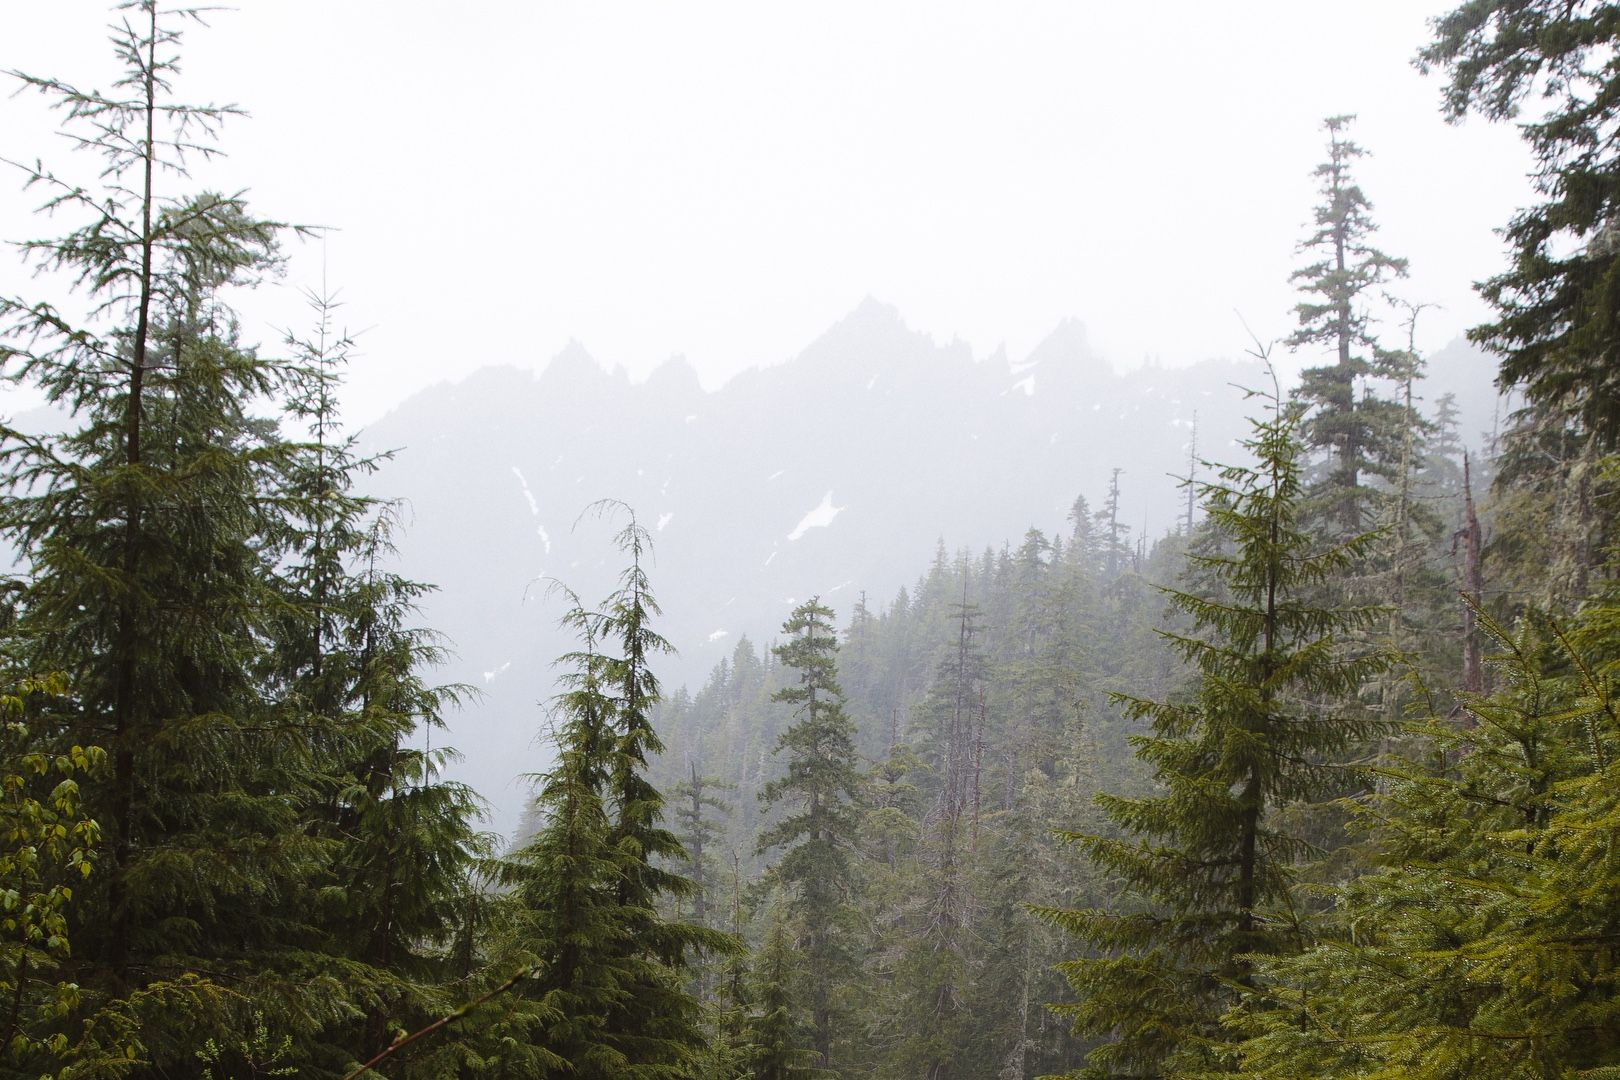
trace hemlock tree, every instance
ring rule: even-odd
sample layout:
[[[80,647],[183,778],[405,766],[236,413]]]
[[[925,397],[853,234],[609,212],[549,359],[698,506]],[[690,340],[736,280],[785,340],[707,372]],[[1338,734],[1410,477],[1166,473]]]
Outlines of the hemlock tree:
[[[774,656],[797,677],[772,697],[795,707],[798,718],[780,736],[777,752],[787,751],[787,774],[766,785],[759,796],[766,809],[788,803],[790,813],[758,836],[758,850],[783,849],[770,875],[782,888],[801,960],[799,994],[810,1015],[819,1067],[831,1068],[839,1009],[834,990],[850,981],[858,967],[851,946],[853,871],[849,858],[859,823],[853,810],[862,784],[856,766],[853,725],[844,712],[836,674],[837,642],[832,611],[814,598],[796,607],[782,627],[787,640],[773,649]]]
[[[342,710],[332,719],[345,754],[328,764],[328,797],[312,818],[332,833],[321,926],[333,957],[329,968],[341,977],[364,1020],[336,1026],[326,1039],[340,1061],[368,1057],[405,1032],[417,1030],[462,1003],[464,974],[451,949],[457,935],[465,933],[478,865],[492,853],[490,839],[475,830],[483,803],[470,788],[441,776],[456,755],[442,743],[445,711],[462,700],[463,688],[432,685],[422,671],[442,661],[442,650],[430,634],[408,624],[424,588],[380,567],[387,552],[386,513],[368,533],[355,574],[351,621],[330,660],[343,660],[350,677]],[[439,1058],[458,1056],[440,1041],[417,1045],[393,1058],[393,1068],[406,1076],[454,1075],[452,1066]]]
[[[1611,6],[1594,0],[1472,0],[1433,21],[1434,39],[1417,57],[1420,68],[1447,74],[1443,111],[1455,123],[1472,111],[1494,121],[1516,121],[1536,160],[1535,184],[1544,201],[1517,213],[1504,230],[1512,251],[1511,268],[1483,283],[1481,293],[1496,310],[1497,320],[1471,330],[1470,338],[1503,356],[1497,382],[1503,388],[1522,387],[1532,402],[1574,416],[1608,448],[1620,437],[1620,244],[1620,150],[1609,135],[1620,116],[1620,70],[1612,59],[1620,35]]]
[[[45,302],[0,296],[0,361],[9,377],[32,383],[72,418],[65,436],[7,440],[0,528],[28,565],[16,630],[29,669],[64,673],[72,695],[50,734],[62,744],[103,745],[112,766],[108,784],[86,792],[86,809],[105,829],[100,866],[82,895],[73,966],[84,1010],[121,998],[141,1025],[134,1061],[159,1070],[189,1068],[200,1031],[219,1023],[221,1044],[253,1038],[252,1000],[273,1030],[308,1037],[347,1010],[340,987],[303,969],[304,951],[320,947],[311,895],[323,866],[324,848],[302,818],[321,776],[307,730],[273,706],[263,684],[280,596],[274,582],[284,515],[295,512],[279,486],[296,453],[254,403],[279,397],[294,377],[290,365],[263,358],[239,341],[236,319],[222,297],[276,269],[279,224],[254,216],[239,196],[183,190],[186,161],[216,154],[211,137],[234,108],[179,103],[172,92],[183,25],[198,13],[130,0],[111,34],[124,73],[108,92],[86,91],[56,79],[18,76],[50,99],[101,169],[86,185],[39,163],[23,171],[50,211],[78,223],[64,235],[23,245],[35,266],[77,288],[83,319]],[[206,999],[208,1008],[168,1011],[162,1004],[169,992]]]
[[[323,1068],[346,1072],[353,1059],[386,1047],[395,1033],[418,1029],[461,1003],[447,949],[467,909],[475,861],[490,854],[488,841],[474,830],[482,805],[472,790],[439,775],[454,753],[444,746],[426,749],[444,731],[444,710],[464,701],[465,687],[430,685],[422,672],[444,659],[434,635],[410,625],[417,603],[431,588],[388,571],[396,509],[386,502],[354,493],[356,479],[374,470],[377,459],[356,455],[353,436],[344,436],[336,403],[351,341],[333,329],[334,301],[328,293],[311,293],[316,326],[309,339],[287,341],[299,369],[286,407],[292,419],[307,424],[309,435],[281,480],[297,515],[286,521],[279,578],[283,596],[275,644],[274,695],[315,746],[322,775],[307,812],[309,832],[325,841],[327,860],[319,906],[324,962],[313,952],[305,961],[342,985],[360,1020],[332,1025],[309,1060]],[[393,1068],[414,1071],[421,1056],[439,1053],[443,1042],[429,1042],[394,1057]]]
[[[252,216],[241,197],[187,190],[186,163],[214,157],[217,128],[238,109],[175,100],[182,26],[201,22],[202,11],[123,2],[111,39],[125,72],[108,94],[26,74],[17,76],[50,99],[103,171],[85,185],[40,163],[22,170],[49,212],[76,220],[68,234],[23,245],[37,268],[63,277],[80,295],[63,306],[0,295],[0,360],[8,377],[33,383],[71,418],[66,435],[30,438],[6,431],[0,525],[25,562],[6,649],[26,671],[62,670],[72,686],[32,729],[61,754],[94,740],[107,747],[111,776],[83,800],[105,832],[98,866],[72,907],[74,956],[63,964],[79,988],[58,1003],[60,1030],[82,1030],[77,1067],[102,1069],[96,1046],[117,1048],[118,1069],[193,1074],[202,1048],[275,1047],[277,1061],[337,1073],[387,1039],[387,1027],[441,1014],[461,998],[447,989],[446,935],[466,894],[475,801],[466,788],[434,779],[441,758],[406,746],[408,735],[436,722],[449,697],[420,678],[437,648],[405,621],[422,587],[380,570],[385,507],[352,494],[352,477],[370,467],[337,432],[335,400],[346,342],[329,336],[330,299],[317,296],[318,342],[291,342],[289,359],[268,359],[242,343],[226,296],[278,270],[282,225]],[[311,425],[309,443],[289,443],[257,405],[281,399],[290,418]]]
[[[730,790],[735,787],[713,777],[702,775],[695,761],[690,765],[690,776],[671,791],[675,802],[674,815],[678,830],[678,838],[686,854],[693,888],[691,895],[693,921],[700,926],[710,926],[713,920],[713,890],[717,879],[715,871],[717,864],[712,845],[726,833],[725,823],[732,810],[731,804],[712,792]],[[709,811],[719,815],[718,821]]]
[[[685,985],[700,952],[735,952],[739,947],[729,934],[667,919],[657,910],[661,898],[690,896],[692,882],[653,860],[676,864],[686,859],[678,840],[660,825],[663,796],[646,778],[647,756],[662,749],[648,719],[659,692],[648,661],[665,647],[649,624],[657,609],[642,564],[651,540],[632,517],[616,540],[631,562],[602,610],[588,610],[575,601],[563,622],[581,635],[584,649],[566,657],[565,693],[557,699],[557,764],[544,777],[537,803],[545,823],[537,834],[505,863],[500,878],[509,891],[496,950],[499,971],[531,965],[539,970],[521,996],[528,1002],[495,1027],[488,1062],[498,1075],[558,1075],[605,1080],[626,1076],[686,1080],[708,1047],[701,1004]]]
[[[1060,965],[1079,999],[1055,1007],[1073,1020],[1075,1035],[1104,1040],[1091,1051],[1081,1077],[1186,1077],[1233,1071],[1237,1059],[1220,1017],[1254,993],[1253,956],[1293,951],[1301,942],[1289,902],[1293,868],[1308,852],[1306,843],[1281,825],[1277,810],[1320,793],[1338,754],[1369,731],[1368,723],[1333,716],[1321,703],[1345,698],[1384,667],[1381,655],[1346,657],[1336,635],[1370,624],[1378,611],[1319,608],[1305,596],[1358,557],[1367,537],[1322,550],[1297,522],[1301,496],[1299,416],[1272,397],[1273,413],[1245,444],[1257,461],[1253,467],[1227,466],[1200,488],[1216,547],[1188,555],[1207,580],[1207,593],[1165,589],[1172,605],[1191,617],[1196,633],[1164,637],[1199,673],[1189,697],[1164,701],[1119,697],[1129,715],[1151,721],[1154,733],[1133,738],[1138,756],[1153,767],[1163,792],[1141,799],[1099,795],[1101,809],[1131,838],[1068,833],[1098,868],[1118,879],[1138,901],[1136,909],[1044,909],[1039,914],[1085,941],[1091,954]]]
[[[1352,176],[1351,166],[1365,152],[1344,135],[1353,116],[1334,116],[1323,122],[1329,133],[1329,159],[1317,167],[1322,200],[1314,212],[1314,230],[1299,246],[1317,258],[1291,275],[1305,298],[1296,307],[1299,328],[1286,340],[1291,349],[1328,346],[1335,356],[1331,364],[1304,370],[1298,392],[1300,400],[1316,409],[1301,426],[1306,443],[1329,454],[1329,471],[1313,496],[1343,536],[1362,532],[1372,491],[1363,482],[1367,475],[1393,480],[1399,463],[1409,416],[1397,403],[1377,397],[1366,384],[1369,377],[1399,377],[1401,355],[1382,351],[1371,333],[1367,294],[1392,277],[1405,277],[1406,263],[1371,246],[1376,227],[1370,216],[1371,205]]]
[[[492,1027],[476,1065],[500,1077],[571,1075],[601,1077],[620,1075],[628,1063],[623,1052],[600,1027],[628,975],[615,960],[622,932],[615,897],[620,862],[609,841],[610,823],[603,793],[607,780],[613,704],[604,685],[604,660],[597,651],[597,621],[575,602],[563,621],[582,636],[581,650],[561,657],[563,690],[553,702],[554,765],[543,777],[535,803],[542,815],[542,828],[501,864],[499,882],[507,890],[494,914],[499,919],[489,951],[497,970],[533,967],[538,976],[512,994],[519,1001]]]
[[[618,914],[624,929],[620,940],[632,978],[606,1023],[634,1064],[682,1066],[707,1043],[701,1003],[685,984],[704,953],[724,954],[742,947],[729,934],[660,914],[661,899],[690,899],[697,886],[674,868],[687,863],[687,854],[676,835],[663,825],[665,798],[648,777],[649,759],[665,749],[652,724],[652,711],[660,699],[661,687],[650,666],[655,657],[673,650],[650,624],[661,611],[652,593],[644,563],[652,555],[652,539],[627,505],[609,499],[592,506],[597,515],[627,518],[613,540],[628,562],[617,587],[598,614],[600,634],[616,649],[604,662],[603,674],[613,698],[613,723],[606,792],[612,817],[609,840],[620,860],[616,884]],[[660,1075],[655,1069],[642,1071],[647,1076]]]

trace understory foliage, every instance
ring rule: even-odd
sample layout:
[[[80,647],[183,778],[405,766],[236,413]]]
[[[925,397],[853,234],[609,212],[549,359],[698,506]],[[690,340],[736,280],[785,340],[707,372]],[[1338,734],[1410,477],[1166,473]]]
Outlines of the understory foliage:
[[[1583,613],[1572,627],[1530,618],[1514,633],[1486,618],[1495,645],[1496,691],[1467,699],[1460,714],[1427,718],[1413,725],[1414,754],[1383,769],[1384,783],[1357,808],[1357,826],[1373,843],[1374,865],[1341,893],[1323,941],[1304,954],[1266,961],[1262,969],[1274,992],[1271,1009],[1233,1020],[1243,1033],[1246,1073],[1260,1077],[1318,1076],[1439,1078],[1461,1076],[1535,1078],[1608,1076],[1620,1065],[1614,955],[1620,880],[1612,846],[1619,821],[1614,760],[1620,736],[1612,693],[1615,607],[1604,603]],[[1593,651],[1592,629],[1608,644]]]

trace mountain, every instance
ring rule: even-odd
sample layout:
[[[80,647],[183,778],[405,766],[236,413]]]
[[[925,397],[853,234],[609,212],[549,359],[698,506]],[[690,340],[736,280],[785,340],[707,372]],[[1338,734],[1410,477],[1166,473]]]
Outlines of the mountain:
[[[1133,540],[1173,530],[1186,506],[1175,477],[1186,474],[1195,414],[1199,455],[1230,461],[1247,430],[1242,386],[1261,386],[1266,374],[1254,361],[1211,360],[1176,370],[1149,366],[1120,374],[1094,352],[1080,323],[1067,320],[1025,358],[977,357],[962,343],[941,344],[907,327],[894,308],[869,299],[789,362],[745,372],[707,393],[684,358],[670,359],[642,383],[603,369],[575,344],[538,373],[498,366],[416,395],[363,434],[367,448],[399,451],[373,478],[374,491],[403,498],[407,511],[400,556],[405,573],[441,587],[425,606],[423,621],[448,636],[458,656],[445,675],[475,685],[485,696],[455,719],[454,741],[466,755],[461,774],[495,804],[494,826],[510,830],[523,797],[518,775],[545,767],[546,753],[536,738],[551,689],[551,659],[573,644],[554,629],[563,605],[546,595],[553,578],[590,600],[606,595],[619,568],[608,540],[613,526],[581,512],[604,497],[632,505],[657,545],[651,579],[665,613],[660,627],[679,651],[662,669],[667,689],[698,681],[745,634],[768,641],[796,601],[817,594],[845,614],[861,592],[883,601],[917,577],[940,543],[978,549],[1020,536],[1031,526],[1062,533],[1077,495],[1101,508],[1113,469],[1120,468],[1120,518]]]

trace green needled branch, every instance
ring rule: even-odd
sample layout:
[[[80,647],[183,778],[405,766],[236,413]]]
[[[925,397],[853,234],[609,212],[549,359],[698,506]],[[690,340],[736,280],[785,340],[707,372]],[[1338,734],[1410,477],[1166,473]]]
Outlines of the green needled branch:
[[[464,1017],[477,1008],[513,988],[526,979],[536,977],[540,967],[536,965],[521,970],[496,987],[479,997],[462,1005],[452,1012],[414,1033],[399,1038],[369,1060],[344,1076],[341,1080],[354,1080],[370,1070],[395,1053],[414,1042],[443,1028]]]

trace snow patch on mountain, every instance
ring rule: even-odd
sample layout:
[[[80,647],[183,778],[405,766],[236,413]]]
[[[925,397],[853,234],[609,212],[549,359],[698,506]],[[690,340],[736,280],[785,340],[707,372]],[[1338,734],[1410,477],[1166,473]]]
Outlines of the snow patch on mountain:
[[[846,507],[833,506],[832,500],[833,492],[829,489],[824,496],[820,504],[805,514],[793,531],[786,538],[790,541],[797,541],[811,528],[826,528]]]
[[[540,513],[537,501],[532,492],[521,469],[514,464],[510,469],[518,481],[533,517],[538,519]],[[548,533],[543,524],[536,520],[536,530],[546,554],[551,554],[551,541]]]
[[[730,635],[728,630],[722,628],[715,630],[708,635],[709,642],[716,642]]]
[[[539,511],[537,501],[531,491],[524,475],[518,466],[512,465],[511,471],[518,481],[523,495],[527,502],[532,515],[538,517]]]
[[[674,512],[667,512],[660,515],[657,522],[655,531],[662,532],[667,525],[672,521],[675,515]]]

